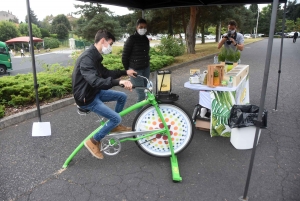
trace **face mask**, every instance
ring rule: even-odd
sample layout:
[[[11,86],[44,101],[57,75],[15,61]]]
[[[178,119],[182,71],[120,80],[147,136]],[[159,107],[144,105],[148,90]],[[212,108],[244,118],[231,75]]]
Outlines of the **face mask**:
[[[103,45],[102,50],[102,54],[109,54],[112,50],[111,44],[110,46],[108,43],[108,47],[104,47]]]
[[[230,30],[231,34],[234,34],[235,32],[235,30]]]
[[[147,29],[138,29],[137,32],[141,35],[145,35],[147,31]]]

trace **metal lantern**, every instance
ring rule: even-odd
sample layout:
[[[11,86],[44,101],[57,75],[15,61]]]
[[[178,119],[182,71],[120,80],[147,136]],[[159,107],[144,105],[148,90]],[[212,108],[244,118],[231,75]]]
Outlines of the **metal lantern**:
[[[158,95],[161,94],[170,94],[171,92],[171,71],[169,70],[159,70],[157,71],[156,82],[156,92]]]

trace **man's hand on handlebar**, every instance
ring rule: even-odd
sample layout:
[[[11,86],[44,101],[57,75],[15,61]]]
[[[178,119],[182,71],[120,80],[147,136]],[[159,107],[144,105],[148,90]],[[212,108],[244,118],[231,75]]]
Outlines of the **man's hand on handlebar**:
[[[133,70],[132,69],[125,71],[128,73],[126,74],[132,77],[136,77],[137,74],[138,73]]]
[[[132,83],[128,80],[120,80],[119,85],[123,87],[128,90],[132,91],[132,87],[133,87]]]

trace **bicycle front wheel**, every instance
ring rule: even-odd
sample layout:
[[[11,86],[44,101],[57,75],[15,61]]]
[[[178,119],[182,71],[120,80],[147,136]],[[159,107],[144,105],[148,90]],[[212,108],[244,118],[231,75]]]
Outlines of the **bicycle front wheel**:
[[[188,146],[192,139],[194,133],[193,126],[191,119],[183,108],[177,104],[173,103],[171,104],[159,104],[159,107],[166,122],[168,126],[171,136],[174,149],[174,153],[177,154],[184,150]],[[156,135],[147,137],[136,141],[137,145],[143,151],[150,155],[157,157],[167,157],[171,156],[171,153],[168,140],[167,135],[158,134]],[[154,106],[150,105],[145,107],[144,107],[136,117],[133,123],[133,127],[136,131],[140,131],[160,129],[164,127],[156,111]],[[141,138],[141,135],[136,136]]]

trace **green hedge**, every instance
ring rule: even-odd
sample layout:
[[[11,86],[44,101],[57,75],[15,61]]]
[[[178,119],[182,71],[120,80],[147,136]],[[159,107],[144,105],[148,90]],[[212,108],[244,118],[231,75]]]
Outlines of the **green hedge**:
[[[44,39],[44,48],[46,49],[50,48],[51,49],[59,47],[60,43],[58,39],[54,38],[51,38],[47,37],[45,38]]]

